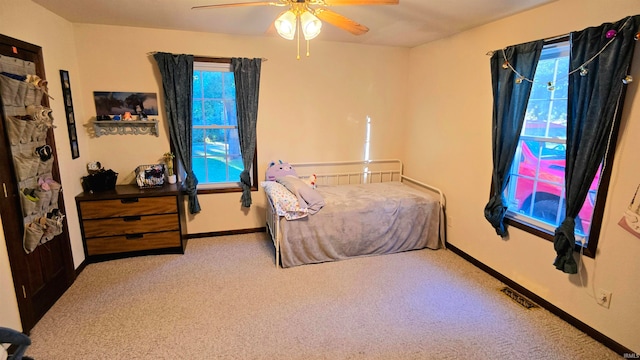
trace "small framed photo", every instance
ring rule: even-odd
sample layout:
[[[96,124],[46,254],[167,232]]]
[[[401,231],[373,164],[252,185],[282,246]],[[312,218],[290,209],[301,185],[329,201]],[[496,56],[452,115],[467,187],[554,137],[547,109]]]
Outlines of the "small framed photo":
[[[66,118],[70,144],[72,159],[76,159],[80,156],[79,152],[77,135],[72,98],[70,80],[68,71],[64,70],[60,70],[60,75],[62,87],[62,92],[64,101]]]

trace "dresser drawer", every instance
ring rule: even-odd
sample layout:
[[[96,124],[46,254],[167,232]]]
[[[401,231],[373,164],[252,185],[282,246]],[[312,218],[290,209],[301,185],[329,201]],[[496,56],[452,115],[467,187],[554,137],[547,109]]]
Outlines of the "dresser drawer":
[[[94,219],[114,217],[118,217],[153,214],[162,214],[177,213],[178,210],[175,196],[166,196],[162,197],[139,197],[92,201],[84,201],[79,204],[83,219]]]
[[[124,185],[116,185],[115,189],[102,192],[85,192],[75,196],[82,233],[84,249],[88,261],[102,261],[131,256],[166,253],[183,253],[186,245],[186,231],[185,206],[182,186],[178,184],[166,184],[162,187],[142,189],[132,183]]]
[[[92,219],[83,221],[84,234],[86,238],[142,233],[178,230],[180,229],[179,218],[176,214],[167,214],[163,215],[130,216],[118,218],[100,219]]]
[[[118,253],[129,252],[144,250],[169,248],[181,246],[181,235],[179,231],[172,231],[168,232],[151,233],[139,234],[133,234],[126,236],[116,236],[91,239],[86,239],[86,245],[88,256]]]

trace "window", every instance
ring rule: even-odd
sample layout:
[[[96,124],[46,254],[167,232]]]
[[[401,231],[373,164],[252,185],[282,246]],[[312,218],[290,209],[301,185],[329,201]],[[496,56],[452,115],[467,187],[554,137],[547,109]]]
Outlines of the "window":
[[[208,59],[195,59],[194,64],[192,120],[193,124],[192,135],[192,157],[193,169],[199,182],[198,189],[240,189],[239,180],[243,167],[238,134],[238,126],[236,114],[236,93],[234,75],[230,68],[230,61],[225,59],[218,60]],[[254,161],[253,169],[257,167]]]
[[[509,181],[504,193],[508,207],[507,218],[510,224],[523,229],[531,231],[551,240],[554,232],[565,218],[565,161],[567,118],[569,61],[570,43],[565,38],[563,41],[545,45],[538,63],[518,145],[509,175]],[[595,251],[602,213],[603,204],[598,204],[596,200],[601,182],[601,166],[577,218],[575,235],[577,241],[583,241],[585,248],[593,250],[584,252],[591,257]],[[601,191],[606,192],[606,184]]]

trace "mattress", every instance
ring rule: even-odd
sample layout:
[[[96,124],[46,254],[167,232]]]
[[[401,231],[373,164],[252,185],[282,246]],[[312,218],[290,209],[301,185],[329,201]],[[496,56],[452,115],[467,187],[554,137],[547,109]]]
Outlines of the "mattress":
[[[294,220],[280,220],[282,239],[280,245],[282,267],[288,267],[306,264],[340,260],[356,257],[387,254],[426,248],[437,249],[440,243],[439,235],[440,207],[438,199],[428,193],[399,182],[344,185],[321,185],[316,188],[325,200],[325,206],[315,214]]]

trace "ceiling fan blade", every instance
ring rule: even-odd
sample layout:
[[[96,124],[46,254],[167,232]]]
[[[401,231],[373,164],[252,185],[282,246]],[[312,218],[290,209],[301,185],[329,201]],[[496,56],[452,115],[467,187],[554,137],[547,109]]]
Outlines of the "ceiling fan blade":
[[[330,10],[321,8],[314,11],[314,15],[323,21],[342,29],[347,31],[355,35],[361,35],[366,33],[370,30],[365,26],[360,24],[344,16]]]
[[[207,9],[217,8],[234,7],[262,6],[270,5],[277,6],[283,6],[286,4],[282,3],[270,2],[263,1],[261,2],[255,2],[233,3],[221,4],[211,5],[195,6],[191,8],[192,10]]]
[[[324,3],[329,6],[350,5],[394,5],[399,4],[399,0],[323,0]]]

